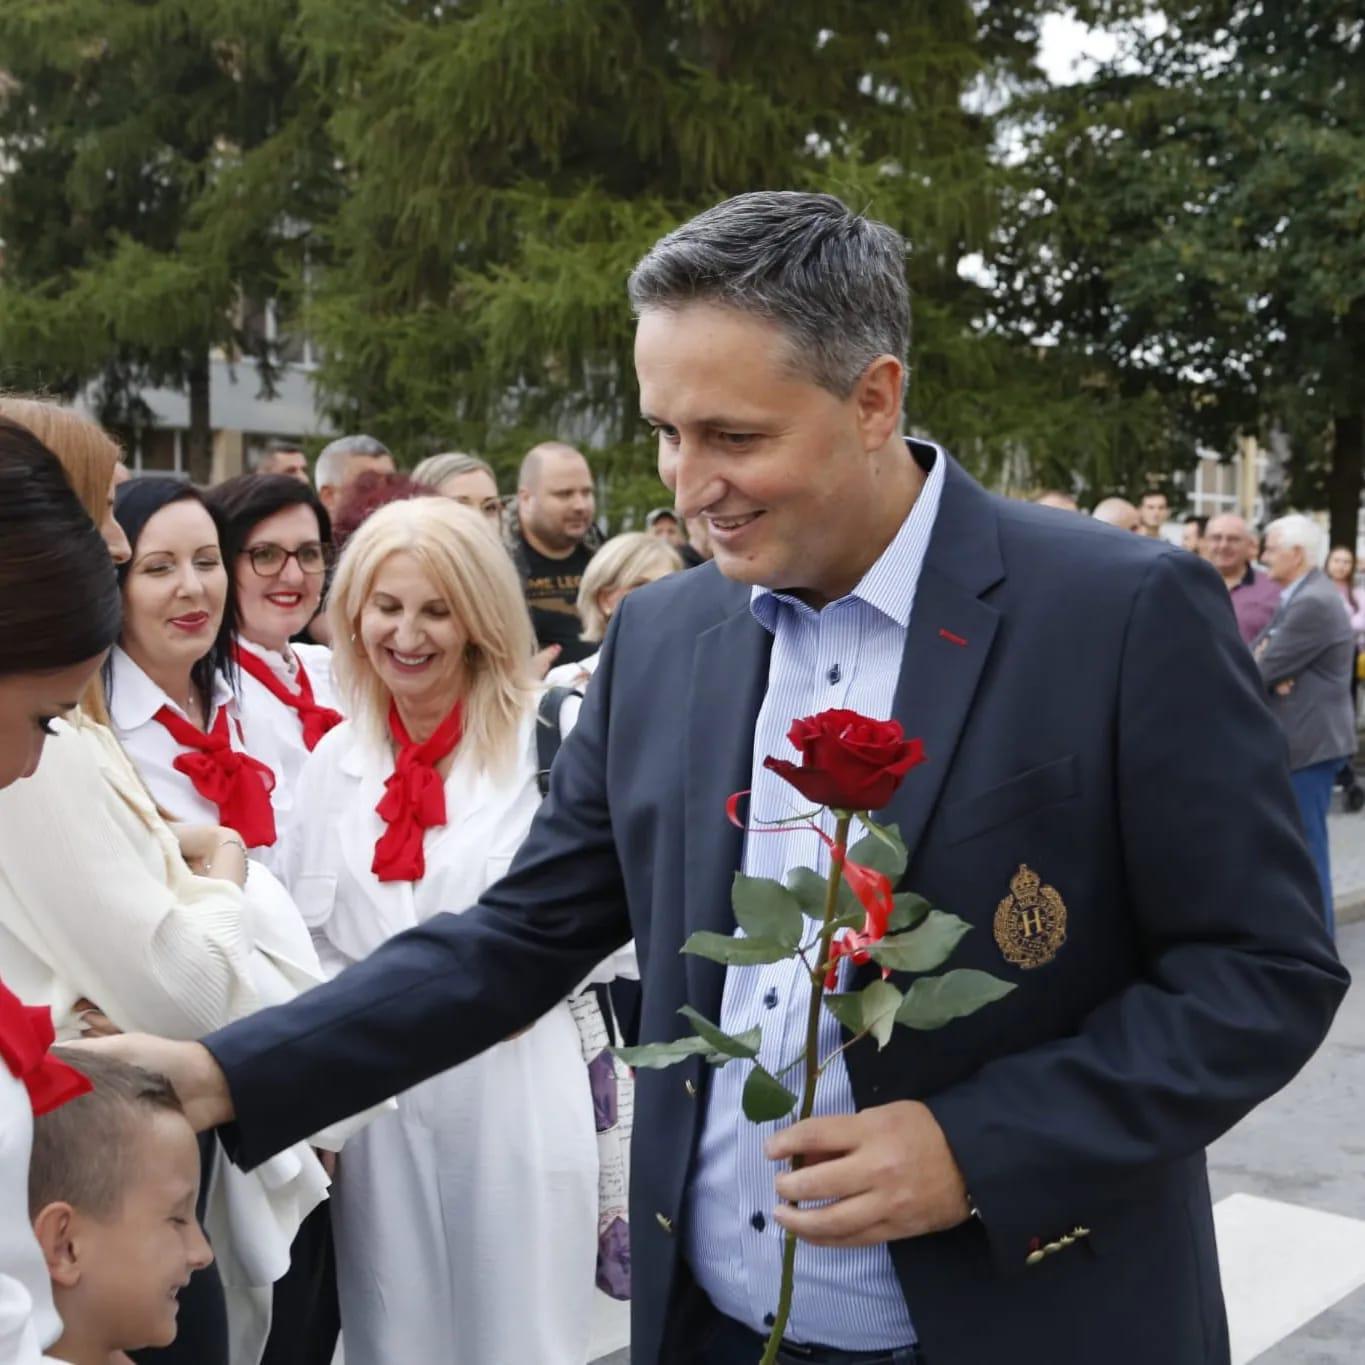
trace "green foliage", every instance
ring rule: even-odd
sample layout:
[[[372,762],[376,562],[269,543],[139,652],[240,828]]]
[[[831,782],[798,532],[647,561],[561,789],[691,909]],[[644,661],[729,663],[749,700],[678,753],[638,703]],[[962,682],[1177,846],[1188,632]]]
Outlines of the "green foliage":
[[[789,953],[801,942],[804,926],[803,906],[799,898],[780,883],[768,878],[755,878],[736,872],[732,889],[732,905],[737,923],[751,940],[774,941],[784,945]]]
[[[760,1039],[760,1030],[753,1029],[737,1037],[725,1033],[690,1006],[684,1005],[679,1011],[697,1030],[698,1035],[709,1044],[712,1050],[727,1057],[752,1059],[757,1056]]]
[[[1353,543],[1359,499],[1365,334],[1365,64],[1360,0],[1307,0],[1292,6],[1225,0],[1149,4],[1115,0],[1081,6],[1085,18],[1119,26],[1129,37],[1122,57],[1084,83],[1048,92],[1017,112],[1022,146],[998,241],[988,261],[998,277],[998,316],[1009,335],[1045,346],[1048,358],[1130,419],[1127,436],[1088,466],[1087,482],[1097,491],[1140,489],[1147,474],[1181,466],[1197,439],[1228,452],[1236,433],[1288,432],[1296,458],[1288,498],[1302,505],[1332,504],[1334,537]],[[1045,480],[1056,470],[1039,446]]]
[[[900,837],[898,827],[892,826],[876,826],[874,830],[850,846],[847,855],[850,862],[868,867],[888,877],[894,885],[903,875],[908,861],[908,853]]]
[[[919,926],[907,933],[887,936],[870,947],[871,958],[880,965],[892,970],[919,973],[933,971],[948,959],[971,926],[961,918],[935,909],[929,911]]]
[[[307,224],[327,217],[332,185],[325,139],[316,105],[299,88],[295,63],[286,46],[295,7],[280,0],[175,0],[151,5],[134,0],[8,0],[0,9],[2,185],[0,189],[0,239],[5,245],[0,291],[0,383],[68,394],[98,379],[107,421],[123,426],[147,419],[132,398],[147,383],[190,390],[201,476],[207,473],[207,360],[211,346],[254,356],[268,385],[274,358],[256,334],[244,328],[239,299],[280,299],[287,313],[301,277]]]
[[[770,1122],[786,1116],[796,1105],[797,1097],[761,1065],[755,1064],[746,1080],[742,1095],[742,1106],[745,1116],[754,1122]]]
[[[783,960],[793,955],[793,946],[775,939],[739,938],[710,931],[697,931],[690,935],[680,951],[696,955],[728,965],[744,966],[765,964]]]
[[[315,88],[340,92],[326,123],[343,167],[346,197],[326,227],[326,260],[315,272],[309,322],[328,355],[321,377],[340,422],[380,431],[412,458],[453,443],[481,450],[507,471],[532,439],[555,433],[591,443],[613,519],[661,500],[652,447],[638,419],[624,278],[635,261],[666,229],[729,194],[766,186],[829,190],[897,225],[912,242],[910,271],[917,304],[910,420],[984,468],[1005,458],[1021,416],[1047,405],[1031,381],[1051,378],[981,332],[986,292],[957,273],[963,254],[985,249],[997,222],[1000,173],[992,161],[992,119],[963,93],[1027,83],[1042,1],[971,7],[956,0],[797,0],[655,5],[638,0],[465,0],[457,5],[299,0],[298,49]]]
[[[937,977],[925,977],[915,980],[905,994],[896,1016],[896,1022],[917,1030],[935,1030],[1003,998],[1015,989],[1015,985],[975,969],[956,969]]]
[[[914,928],[925,920],[931,909],[930,904],[925,898],[914,893],[898,893],[893,897],[894,907],[888,927],[892,932]]]

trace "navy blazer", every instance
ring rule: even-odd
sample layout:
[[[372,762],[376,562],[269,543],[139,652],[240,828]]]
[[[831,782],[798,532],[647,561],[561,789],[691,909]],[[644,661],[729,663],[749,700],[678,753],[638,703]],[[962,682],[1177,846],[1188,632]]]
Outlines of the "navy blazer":
[[[914,606],[893,712],[929,754],[886,809],[912,851],[905,883],[973,924],[950,965],[984,968],[1018,983],[1009,998],[933,1034],[899,1029],[884,1052],[862,1044],[846,1055],[858,1107],[917,1097],[930,1104],[957,1157],[982,1219],[890,1248],[917,1330],[932,1365],[1214,1365],[1229,1359],[1203,1148],[1296,1073],[1321,1041],[1348,983],[1316,909],[1318,888],[1297,822],[1281,740],[1217,573],[1192,555],[1073,515],[990,496],[952,461]],[[529,1024],[633,933],[640,953],[645,1041],[689,1032],[676,1010],[686,1002],[718,1018],[724,969],[678,950],[691,930],[732,930],[728,890],[742,850],[723,803],[749,782],[755,721],[766,683],[770,638],[749,613],[749,591],[705,565],[631,594],[616,615],[579,722],[556,762],[550,793],[508,875],[469,910],[429,920],[299,1001],[249,1017],[205,1040],[227,1074],[239,1120],[224,1138],[248,1166],[323,1125],[450,1066]],[[633,1163],[634,1360],[686,1362],[696,1290],[677,1250],[685,1191],[708,1075],[697,1061],[639,1077]],[[994,917],[1023,864],[1065,903],[1066,933],[1050,962],[1025,968],[1006,961]],[[911,441],[921,465],[947,455]]]

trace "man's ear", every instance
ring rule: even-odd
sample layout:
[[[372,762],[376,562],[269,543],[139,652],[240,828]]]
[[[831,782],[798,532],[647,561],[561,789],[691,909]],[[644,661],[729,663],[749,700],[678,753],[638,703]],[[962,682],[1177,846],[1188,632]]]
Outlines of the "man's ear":
[[[43,1207],[33,1220],[33,1231],[43,1253],[51,1281],[60,1288],[74,1288],[81,1278],[81,1266],[76,1244],[76,1235],[79,1216],[68,1203],[54,1202]]]
[[[880,449],[901,430],[904,367],[898,359],[885,353],[873,361],[859,378],[854,392],[857,418],[865,450],[872,451]]]

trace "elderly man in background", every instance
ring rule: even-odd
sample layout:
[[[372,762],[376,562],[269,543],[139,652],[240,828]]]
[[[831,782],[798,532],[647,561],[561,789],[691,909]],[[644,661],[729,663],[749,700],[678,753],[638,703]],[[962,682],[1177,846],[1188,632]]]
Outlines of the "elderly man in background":
[[[1240,634],[1248,646],[1253,643],[1269,623],[1280,601],[1281,585],[1270,575],[1252,566],[1258,543],[1244,519],[1237,514],[1227,513],[1210,518],[1206,530],[1207,558],[1220,573],[1229,591]]]
[[[1094,519],[1122,530],[1138,533],[1141,529],[1140,517],[1137,509],[1129,500],[1115,496],[1104,499],[1094,507],[1092,514]]]
[[[368,435],[354,434],[338,438],[323,448],[318,457],[314,473],[315,482],[319,497],[330,515],[334,515],[342,491],[362,473],[372,470],[384,473],[394,473],[396,467],[392,454],[382,442]]]
[[[1354,711],[1349,692],[1354,653],[1354,636],[1336,588],[1320,568],[1326,553],[1326,537],[1315,523],[1302,515],[1290,515],[1273,522],[1267,530],[1264,557],[1271,577],[1281,586],[1281,597],[1275,613],[1253,647],[1273,712],[1284,730],[1288,744],[1290,773],[1310,852],[1317,868],[1328,931],[1334,929],[1329,851],[1326,820],[1335,776],[1357,747]]]

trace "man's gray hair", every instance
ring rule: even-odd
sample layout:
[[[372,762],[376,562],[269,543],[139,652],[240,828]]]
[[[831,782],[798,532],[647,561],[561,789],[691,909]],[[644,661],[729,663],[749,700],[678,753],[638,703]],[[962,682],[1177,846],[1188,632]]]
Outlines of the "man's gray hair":
[[[315,465],[314,476],[316,487],[340,486],[344,481],[346,463],[353,456],[379,457],[392,454],[388,448],[377,439],[365,434],[354,434],[340,437],[326,445],[319,454]]]
[[[839,398],[847,398],[872,361],[886,353],[905,363],[909,341],[910,307],[905,270],[906,242],[891,226],[853,213],[834,195],[762,190],[736,196],[696,216],[658,241],[631,272],[627,287],[634,312],[681,307],[692,302],[712,302],[759,316],[781,327],[791,341],[798,368]]]
[[[1322,568],[1327,552],[1327,536],[1316,522],[1303,514],[1289,514],[1270,523],[1266,530],[1267,537],[1273,532],[1277,532],[1281,543],[1287,547],[1300,547],[1304,551],[1305,561],[1310,568]]]

